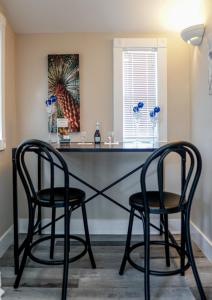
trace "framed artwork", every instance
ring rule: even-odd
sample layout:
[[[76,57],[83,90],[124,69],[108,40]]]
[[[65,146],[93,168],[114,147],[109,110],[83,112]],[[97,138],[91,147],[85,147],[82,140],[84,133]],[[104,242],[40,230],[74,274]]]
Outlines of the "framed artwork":
[[[79,66],[79,54],[56,54],[54,55],[48,55],[48,97],[55,97],[56,100],[54,104],[54,111],[52,115],[52,128],[51,132],[57,132],[57,118],[65,118],[68,120],[69,132],[80,132],[80,89]]]

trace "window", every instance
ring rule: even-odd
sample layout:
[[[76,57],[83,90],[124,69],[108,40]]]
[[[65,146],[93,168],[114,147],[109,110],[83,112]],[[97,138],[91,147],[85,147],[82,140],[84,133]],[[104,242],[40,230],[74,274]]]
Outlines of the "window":
[[[5,76],[4,72],[5,52],[5,33],[6,21],[4,16],[0,14],[0,150],[4,149],[5,147],[5,118],[4,114],[5,109],[4,104],[5,99],[4,82]]]
[[[117,139],[125,141],[135,140],[137,138],[150,138],[154,137],[163,140],[167,140],[167,86],[166,63],[166,39],[114,39],[114,46],[113,50],[114,64],[113,77],[114,85],[114,131]],[[149,116],[150,111],[156,106],[160,106],[161,110],[159,114],[159,120],[154,131],[153,126]],[[139,114],[133,113],[133,107],[140,101],[144,102],[144,106]]]

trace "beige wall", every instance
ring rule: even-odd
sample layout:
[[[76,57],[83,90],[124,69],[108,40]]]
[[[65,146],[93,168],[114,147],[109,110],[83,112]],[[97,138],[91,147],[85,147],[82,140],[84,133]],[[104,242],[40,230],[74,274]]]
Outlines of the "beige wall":
[[[0,237],[12,224],[12,176],[11,153],[11,149],[16,143],[16,118],[15,77],[15,35],[8,22],[7,21],[6,30],[6,50],[5,73],[5,80],[6,88],[5,92],[6,126],[6,142],[7,146],[6,150],[0,152],[0,208]]]
[[[208,94],[208,53],[207,34],[212,32],[212,4],[211,0],[205,0],[207,16],[206,25],[206,33],[202,45],[199,47],[191,47],[191,101],[192,107],[191,111],[192,129],[192,140],[199,148],[201,152],[203,160],[203,170],[201,179],[201,183],[199,187],[196,201],[195,201],[192,213],[192,219],[196,226],[212,241],[212,186],[211,181],[212,159],[212,132],[211,128],[212,120],[212,96]]]
[[[19,121],[18,126],[18,136],[19,140],[30,137],[47,138],[47,129],[46,122],[47,118],[44,104],[44,100],[47,95],[47,55],[52,53],[80,53],[81,107],[81,120],[82,130],[87,130],[91,139],[95,128],[95,120],[101,121],[103,138],[108,130],[112,129],[113,94],[112,87],[112,42],[114,37],[129,37],[136,36],[140,37],[143,35],[123,34],[97,33],[69,33],[67,34],[49,34],[17,35],[17,100],[18,104],[17,108]],[[189,101],[189,52],[187,47],[177,34],[170,34],[168,37],[168,136],[170,140],[185,138],[189,138],[189,118],[190,114]]]
[[[104,140],[107,131],[112,129],[113,109],[113,102],[112,43],[114,37],[140,37],[145,36],[140,34],[84,33],[69,33],[65,34],[47,34],[17,35],[17,49],[16,53],[17,67],[16,71],[17,85],[17,95],[18,141],[28,138],[47,138],[47,115],[45,109],[44,100],[47,95],[47,55],[59,53],[80,53],[80,82],[81,104],[81,127],[88,132],[88,136],[92,141],[96,120],[100,121],[102,126],[101,131]],[[167,37],[168,51],[168,140],[189,139],[190,116],[189,87],[189,49],[177,34],[163,35],[158,36]],[[126,156],[100,154],[93,156],[74,154],[70,160],[70,166],[84,177],[89,179],[89,183],[104,187],[119,175],[144,160],[144,155],[137,155],[133,154]],[[89,217],[96,218],[128,218],[128,216],[99,198],[88,206]],[[137,173],[132,179],[113,189],[112,194],[123,203],[127,203],[128,195],[138,189],[139,177]],[[174,185],[170,178],[168,184]],[[80,138],[76,133],[74,139]],[[25,210],[23,204],[21,212]]]

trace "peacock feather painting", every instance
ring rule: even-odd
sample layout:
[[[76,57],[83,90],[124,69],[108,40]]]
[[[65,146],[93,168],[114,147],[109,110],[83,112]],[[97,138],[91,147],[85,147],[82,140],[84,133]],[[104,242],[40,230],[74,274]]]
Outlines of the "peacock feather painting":
[[[48,55],[48,97],[54,96],[56,97],[56,101],[55,105],[56,109],[54,115],[52,116],[53,120],[53,128],[56,127],[56,118],[64,118],[68,119],[69,127],[70,132],[76,132],[80,131],[80,105],[79,72],[79,54],[59,54],[57,55]]]

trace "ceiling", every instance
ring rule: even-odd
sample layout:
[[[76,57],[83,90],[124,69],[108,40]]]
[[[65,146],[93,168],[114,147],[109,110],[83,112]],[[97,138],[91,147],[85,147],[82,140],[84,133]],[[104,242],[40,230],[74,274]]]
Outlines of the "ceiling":
[[[20,33],[45,33],[68,32],[155,32],[177,31],[186,24],[177,24],[188,17],[184,14],[192,15],[192,9],[188,7],[187,11],[181,6],[192,1],[191,8],[195,7],[195,3],[202,0],[110,0],[0,0],[0,2],[4,8],[15,32]],[[199,12],[199,7],[195,9]]]

